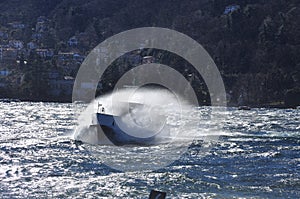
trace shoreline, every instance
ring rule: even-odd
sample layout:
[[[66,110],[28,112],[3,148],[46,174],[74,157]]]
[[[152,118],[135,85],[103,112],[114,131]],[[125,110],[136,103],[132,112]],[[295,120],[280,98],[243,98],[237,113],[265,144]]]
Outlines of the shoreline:
[[[266,108],[269,109],[299,109],[300,105],[294,106],[288,106],[283,103],[278,104],[274,104],[270,103],[271,104],[252,105],[241,105],[231,104],[225,107],[230,108],[236,108],[242,110],[247,110],[247,108],[252,109]],[[15,103],[20,102],[24,102],[43,103],[75,103],[71,101],[73,100],[67,99],[27,99],[9,98],[0,98],[0,102],[7,103],[15,102]],[[81,102],[83,103],[90,104],[87,102]]]

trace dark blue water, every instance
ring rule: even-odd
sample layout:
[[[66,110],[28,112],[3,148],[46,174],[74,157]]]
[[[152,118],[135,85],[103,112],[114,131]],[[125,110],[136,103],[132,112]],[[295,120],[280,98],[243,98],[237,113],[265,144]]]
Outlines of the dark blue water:
[[[155,189],[167,192],[167,198],[300,198],[300,110],[256,109],[249,111],[239,111],[235,109],[229,109],[227,118],[224,122],[223,130],[218,140],[211,143],[200,140],[193,141],[186,152],[177,160],[170,165],[155,171],[143,171],[121,172],[107,166],[87,150],[83,144],[79,144],[71,139],[76,123],[76,119],[72,104],[45,103],[1,103],[0,150],[0,198],[133,198],[147,198],[151,189]],[[203,152],[204,144],[211,144],[211,150]]]

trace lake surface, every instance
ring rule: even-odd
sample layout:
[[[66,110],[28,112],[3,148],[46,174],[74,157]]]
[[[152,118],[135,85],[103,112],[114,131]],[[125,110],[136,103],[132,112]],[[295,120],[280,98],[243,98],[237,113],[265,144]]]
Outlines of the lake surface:
[[[229,107],[227,117],[224,121],[222,132],[217,141],[213,141],[211,149],[202,154],[203,140],[196,140],[191,143],[187,150],[178,160],[163,168],[153,171],[139,171],[123,172],[109,167],[96,157],[82,144],[76,142],[71,138],[77,123],[73,104],[19,102],[21,103],[0,103],[1,108],[0,143],[0,198],[133,198],[148,198],[151,188],[167,192],[167,198],[300,198],[300,110],[260,109],[253,109],[249,111],[240,111]],[[114,150],[115,145],[109,149]],[[140,148],[136,146],[136,151]],[[203,130],[199,127],[198,131]]]

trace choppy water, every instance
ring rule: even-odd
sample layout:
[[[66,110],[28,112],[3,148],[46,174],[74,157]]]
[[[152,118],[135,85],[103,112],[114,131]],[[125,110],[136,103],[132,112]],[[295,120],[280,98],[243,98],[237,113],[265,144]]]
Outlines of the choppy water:
[[[200,139],[193,142],[186,153],[178,160],[166,167],[155,171],[121,172],[110,168],[104,164],[83,147],[77,144],[70,138],[76,124],[76,120],[72,104],[45,103],[27,103],[0,103],[1,108],[0,143],[0,198],[7,198],[129,198],[147,198],[151,189],[155,189],[167,192],[167,198],[300,198],[300,110],[256,109],[249,111],[228,110],[228,117],[224,123],[224,128],[218,141],[203,157],[200,149],[203,143]]]

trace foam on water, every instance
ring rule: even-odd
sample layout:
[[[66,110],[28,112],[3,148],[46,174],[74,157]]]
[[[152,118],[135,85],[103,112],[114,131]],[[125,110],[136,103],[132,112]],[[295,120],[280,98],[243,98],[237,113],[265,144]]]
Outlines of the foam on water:
[[[73,129],[76,125],[73,104],[23,102],[19,103],[0,103],[1,108],[0,149],[0,198],[99,198],[103,197],[112,198],[148,198],[151,189],[162,190],[166,191],[169,198],[300,198],[300,182],[299,178],[300,158],[300,141],[299,137],[300,111],[289,109],[253,109],[249,111],[240,111],[235,108],[229,108],[228,115],[224,125],[226,131],[218,143],[204,156],[198,155],[202,150],[202,141],[197,141],[190,146],[187,152],[176,162],[158,171],[148,172],[118,172],[108,167],[84,149],[83,145],[79,145],[64,137],[65,133]],[[142,146],[126,147],[120,147],[101,145],[97,147],[104,152],[111,152],[111,156],[107,155],[107,159],[113,159],[125,162],[126,157],[136,165],[147,164],[143,162],[135,162],[131,155],[131,151],[142,152],[151,148],[159,150],[169,157],[164,144],[147,147]],[[196,110],[205,114],[207,107],[202,107]],[[118,153],[116,149],[124,150],[126,154]],[[176,120],[170,119],[176,126]],[[203,129],[200,124],[199,131]]]

